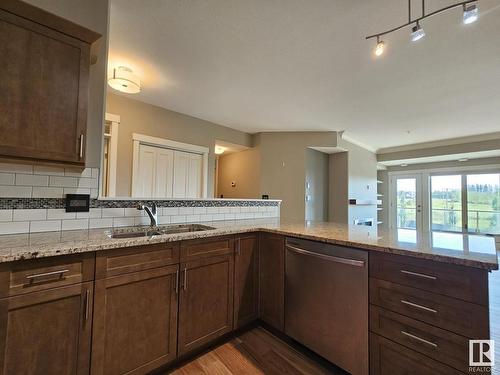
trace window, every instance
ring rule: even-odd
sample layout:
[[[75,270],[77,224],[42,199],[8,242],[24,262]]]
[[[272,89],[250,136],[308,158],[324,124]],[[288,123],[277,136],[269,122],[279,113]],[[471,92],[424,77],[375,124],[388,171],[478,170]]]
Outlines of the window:
[[[396,193],[397,195],[396,200],[397,222],[397,228],[402,229],[416,229],[417,217],[416,187],[416,178],[398,178],[396,182]]]
[[[500,174],[469,174],[466,176],[467,186],[467,202],[468,224],[468,231],[475,232],[493,233],[495,234],[500,233]]]
[[[462,232],[462,175],[440,175],[438,176],[431,176],[431,226],[432,230],[449,231],[453,231]]]

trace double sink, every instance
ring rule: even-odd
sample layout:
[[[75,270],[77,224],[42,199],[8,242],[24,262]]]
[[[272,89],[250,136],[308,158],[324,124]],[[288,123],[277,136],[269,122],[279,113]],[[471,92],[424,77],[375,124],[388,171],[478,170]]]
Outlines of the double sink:
[[[211,230],[215,228],[209,226],[198,224],[184,224],[180,225],[169,225],[153,227],[143,227],[123,229],[118,229],[107,232],[106,233],[109,238],[118,239],[132,238],[149,237],[160,235],[173,234]]]

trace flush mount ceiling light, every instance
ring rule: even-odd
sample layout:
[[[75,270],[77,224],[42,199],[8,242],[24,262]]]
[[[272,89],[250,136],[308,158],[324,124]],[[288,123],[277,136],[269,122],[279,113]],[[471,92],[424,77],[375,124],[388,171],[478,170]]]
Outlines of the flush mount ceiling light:
[[[220,146],[216,145],[214,151],[216,155],[220,155],[224,153],[226,149],[225,147]]]
[[[126,67],[121,66],[113,69],[113,74],[108,80],[108,84],[113,88],[119,91],[126,93],[133,94],[141,92],[141,82],[138,76],[133,73],[132,70]]]
[[[422,9],[421,12],[421,16],[414,19],[412,17],[411,11],[412,7],[411,0],[408,0],[408,22],[386,31],[372,35],[367,36],[365,40],[376,38],[377,42],[374,52],[377,57],[381,56],[384,52],[385,48],[385,42],[380,40],[382,37],[410,26],[412,27],[412,31],[410,35],[411,41],[415,42],[421,39],[426,35],[423,29],[420,25],[420,21],[450,10],[460,7],[463,7],[463,24],[469,24],[475,22],[479,16],[479,12],[477,4],[478,0],[469,0],[454,4],[445,7],[429,13],[426,13],[425,0],[421,0]]]

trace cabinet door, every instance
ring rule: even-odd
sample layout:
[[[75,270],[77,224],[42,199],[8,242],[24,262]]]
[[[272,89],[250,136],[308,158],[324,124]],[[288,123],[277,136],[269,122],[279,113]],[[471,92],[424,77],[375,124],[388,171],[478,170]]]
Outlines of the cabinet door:
[[[92,283],[84,283],[4,299],[0,299],[0,374],[38,374],[42,375],[51,374],[88,374],[90,362],[90,345],[92,306]]]
[[[174,167],[173,190],[173,198],[186,198],[187,196],[188,177],[189,159],[190,154],[186,152],[176,151],[174,153]]]
[[[177,324],[178,266],[174,265],[95,281],[95,303],[94,328],[92,342],[92,374],[103,374],[107,375],[122,374],[143,374],[176,359]]]
[[[267,233],[261,233],[259,254],[260,290],[259,315],[262,320],[278,330],[283,331],[284,327],[284,236]]]
[[[201,198],[202,193],[201,189],[202,167],[202,156],[198,154],[192,154],[189,156],[188,171],[187,193],[187,198]]]
[[[234,255],[225,255],[181,263],[181,286],[179,308],[179,338],[178,343],[180,356],[194,349],[198,348],[231,331],[233,324],[233,283]]]
[[[156,163],[157,148],[155,147],[144,145],[139,145],[139,158],[137,172],[137,176],[132,176],[135,180],[133,195],[139,197],[154,197],[155,189]]]
[[[154,197],[163,198],[172,198],[173,180],[174,152],[164,148],[158,148],[156,158],[156,169],[155,184]]]
[[[250,234],[252,235],[238,237],[236,241],[235,269],[234,314],[234,325],[236,329],[249,323],[258,318],[259,280],[259,265],[258,261],[259,253],[259,247],[258,234]]]
[[[0,87],[0,135],[0,156],[67,162],[84,165],[84,160],[88,91],[88,79],[90,59],[90,46],[86,43],[42,25],[0,10]]]

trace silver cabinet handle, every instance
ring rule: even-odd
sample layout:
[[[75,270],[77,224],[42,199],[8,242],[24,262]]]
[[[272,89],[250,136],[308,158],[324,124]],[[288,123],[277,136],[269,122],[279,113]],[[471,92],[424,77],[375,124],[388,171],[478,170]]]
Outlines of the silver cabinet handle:
[[[400,331],[401,333],[402,334],[414,340],[432,347],[436,349],[438,346],[438,345],[430,341],[426,340],[414,335],[404,331]]]
[[[404,300],[400,300],[400,302],[406,305],[422,310],[434,313],[437,313],[437,310],[430,308],[417,304]]]
[[[88,289],[86,290],[85,299],[85,321],[88,321],[89,316],[90,304],[90,290]]]
[[[174,290],[175,288],[175,293],[178,294],[179,290],[179,271],[177,268],[175,275],[175,285]]]
[[[80,135],[79,152],[79,158],[82,159],[83,157],[84,149],[83,151],[84,145],[84,134],[82,134]]]
[[[184,268],[183,273],[184,271],[184,279],[183,286],[183,290],[187,290],[187,268]]]
[[[408,275],[417,277],[429,279],[433,280],[437,280],[437,277],[429,275],[413,272],[405,270],[400,270],[400,272]]]
[[[42,277],[50,276],[54,275],[58,275],[62,278],[65,273],[69,272],[68,268],[63,270],[60,270],[43,273],[28,275],[26,277],[30,282],[34,281],[34,279]]]
[[[288,250],[292,251],[296,253],[308,256],[312,256],[318,258],[328,261],[359,267],[364,267],[365,263],[364,261],[345,258],[334,256],[327,255],[313,252],[293,246],[287,244],[286,246]]]

